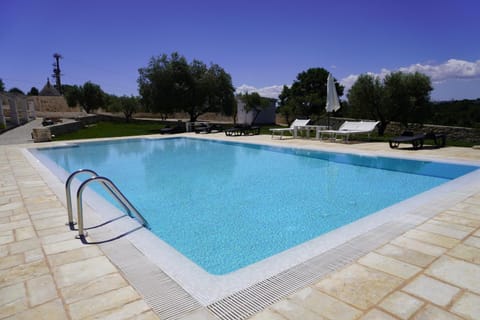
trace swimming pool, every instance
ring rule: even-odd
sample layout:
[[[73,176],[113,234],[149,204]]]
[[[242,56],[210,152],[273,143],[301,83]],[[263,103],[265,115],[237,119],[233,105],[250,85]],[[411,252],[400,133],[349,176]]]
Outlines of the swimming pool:
[[[149,222],[154,233],[201,268],[214,275],[225,275],[299,245],[337,228],[477,169],[475,166],[352,155],[185,138],[164,139],[135,139],[96,143],[83,143],[68,147],[36,149],[37,155],[51,160],[68,172],[87,167],[112,179]]]

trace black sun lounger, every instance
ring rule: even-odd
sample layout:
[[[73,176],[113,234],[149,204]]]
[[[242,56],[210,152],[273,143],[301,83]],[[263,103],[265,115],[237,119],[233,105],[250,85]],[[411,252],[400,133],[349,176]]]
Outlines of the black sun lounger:
[[[223,131],[223,127],[219,126],[221,125],[213,124],[199,124],[201,125],[196,125],[194,128],[194,132],[197,133],[206,133],[219,132]]]
[[[446,134],[442,133],[438,134],[431,132],[426,134],[420,133],[422,134],[413,134],[412,132],[406,131],[401,136],[395,137],[389,140],[390,148],[397,148],[402,143],[411,143],[414,150],[423,148],[424,143],[425,139],[429,139],[433,140],[435,147],[444,147],[446,143]]]
[[[236,126],[225,130],[225,134],[228,136],[232,136],[251,135],[256,135],[260,134],[260,127],[254,126],[247,126],[238,125]]]
[[[398,148],[401,142],[402,143],[411,143],[413,148],[415,149],[419,149],[423,147],[424,140],[425,136],[424,134],[416,134],[418,135],[408,136],[400,136],[393,138],[389,141],[390,148]]]

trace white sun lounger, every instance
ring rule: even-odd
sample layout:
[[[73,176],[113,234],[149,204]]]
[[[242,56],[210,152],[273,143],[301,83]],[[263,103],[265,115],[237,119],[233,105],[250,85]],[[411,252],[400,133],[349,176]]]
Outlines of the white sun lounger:
[[[371,133],[375,128],[380,121],[373,122],[375,121],[345,121],[338,130],[320,130],[320,132],[322,139],[324,134],[328,134],[334,140],[336,140],[337,136],[344,136],[344,141],[348,142],[350,135],[354,134],[367,133],[369,138]]]
[[[296,119],[291,123],[290,127],[286,128],[274,128],[270,129],[270,130],[272,134],[272,140],[273,138],[275,133],[280,133],[280,139],[284,138],[283,137],[283,133],[286,132],[290,132],[293,136],[296,129],[296,127],[301,127],[307,125],[310,120],[311,119],[300,120],[302,119]]]

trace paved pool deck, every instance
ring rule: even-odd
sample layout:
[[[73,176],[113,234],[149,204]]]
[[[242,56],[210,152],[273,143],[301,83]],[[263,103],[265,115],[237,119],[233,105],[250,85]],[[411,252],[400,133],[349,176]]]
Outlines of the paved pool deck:
[[[61,180],[46,171],[26,154],[25,148],[53,145],[58,143],[2,145],[0,151],[0,319],[200,319],[218,319],[214,308],[192,302],[179,312],[168,310],[158,313],[160,301],[156,301],[145,295],[142,282],[130,280],[128,268],[109,245],[82,244],[66,226],[66,209]],[[468,189],[457,192],[453,189],[451,198],[444,201],[448,206],[410,229],[379,245],[314,282],[289,294],[277,301],[257,308],[250,319],[480,319],[480,181],[471,183]],[[267,135],[244,137],[226,137],[222,134],[183,134],[188,136],[333,151],[443,161],[457,161],[480,164],[480,149],[448,147],[440,149],[406,150],[391,150],[386,143],[337,143],[300,139],[273,140]],[[169,307],[181,300],[173,284],[169,284],[172,302]],[[222,313],[225,319],[245,318],[234,313]],[[150,282],[148,274],[144,274],[143,282]]]

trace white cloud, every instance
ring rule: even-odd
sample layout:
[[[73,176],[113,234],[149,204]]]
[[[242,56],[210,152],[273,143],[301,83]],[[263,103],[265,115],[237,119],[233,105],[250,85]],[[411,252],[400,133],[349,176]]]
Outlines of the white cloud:
[[[378,73],[368,72],[366,73],[373,76],[377,76],[381,79],[393,71],[400,71],[409,73],[420,72],[429,76],[434,84],[438,84],[444,81],[459,79],[480,79],[480,60],[472,62],[456,59],[451,59],[441,64],[415,64],[405,67],[401,67],[396,70],[390,70],[383,67]],[[261,96],[278,99],[278,97],[282,91],[284,85],[275,85],[261,88],[257,88],[246,84],[243,84],[236,89],[236,93],[255,92],[259,93]],[[345,88],[343,97],[345,98],[348,92],[360,75],[355,74],[351,74],[339,81]]]
[[[261,88],[257,88],[249,85],[243,84],[236,89],[236,94],[250,92],[248,93],[257,92],[260,96],[264,97],[278,99],[278,97],[281,93],[283,89],[283,85],[275,85]]]
[[[431,77],[432,81],[437,82],[452,79],[459,79],[464,78],[471,79],[480,77],[480,59],[475,62],[471,62],[463,60],[451,59],[440,65],[428,65],[416,64],[406,67],[400,68],[399,71],[406,72],[420,72],[425,74]]]
[[[419,72],[429,76],[434,83],[439,83],[443,81],[457,79],[476,79],[480,78],[480,60],[472,62],[456,59],[450,59],[444,63],[436,65],[430,64],[415,64],[405,67],[401,67],[397,70],[393,70],[409,73]],[[340,83],[345,86],[345,92],[347,92],[355,82],[359,75],[354,75],[352,74],[342,79]],[[378,73],[367,72],[371,75],[377,76],[381,79],[393,71],[387,69],[383,69]]]

